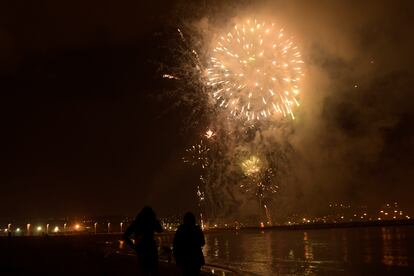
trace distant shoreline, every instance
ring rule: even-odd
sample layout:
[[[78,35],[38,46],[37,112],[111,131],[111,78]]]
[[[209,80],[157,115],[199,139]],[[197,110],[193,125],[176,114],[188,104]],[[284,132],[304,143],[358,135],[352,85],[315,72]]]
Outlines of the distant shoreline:
[[[404,220],[392,220],[356,222],[330,223],[315,223],[303,224],[281,225],[267,226],[263,227],[249,226],[241,227],[237,229],[234,227],[221,227],[205,229],[204,231],[206,234],[211,233],[237,231],[247,231],[251,230],[258,231],[271,231],[278,230],[282,231],[291,230],[312,230],[327,229],[350,228],[376,227],[393,226],[414,226],[414,219]],[[14,238],[23,238],[32,237],[36,238],[43,237],[65,237],[76,236],[93,236],[102,237],[109,236],[113,237],[118,235],[121,239],[121,232],[105,233],[99,233],[95,234],[91,232],[69,232],[67,233],[51,233],[48,235],[31,235],[11,236]],[[172,235],[176,231],[166,231],[156,235],[160,236],[167,235]],[[0,236],[0,239],[4,239],[8,236]]]
[[[316,229],[314,230],[320,229],[343,228],[371,227],[386,226],[414,226],[414,219],[406,219],[404,220],[393,220],[371,221],[364,221],[336,223],[316,223],[302,224],[282,225],[278,225],[261,227],[257,226],[257,227],[253,226],[241,227],[237,230],[241,231],[244,230],[259,230],[263,231],[274,230],[301,230],[305,229],[308,230]],[[206,233],[210,232],[229,231],[233,231],[237,229],[233,228],[227,227],[229,228],[211,228],[205,231]]]

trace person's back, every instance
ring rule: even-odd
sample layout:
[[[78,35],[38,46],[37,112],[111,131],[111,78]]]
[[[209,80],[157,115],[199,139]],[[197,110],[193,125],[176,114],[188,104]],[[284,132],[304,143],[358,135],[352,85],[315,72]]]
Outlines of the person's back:
[[[195,216],[189,212],[184,215],[184,222],[178,229],[174,237],[173,248],[174,254],[176,261],[177,265],[182,269],[183,275],[199,275],[201,267],[204,263],[204,257],[202,251],[202,247],[205,244],[204,235],[201,229],[195,222]]]
[[[154,232],[162,232],[162,228],[153,211],[150,207],[146,206],[142,210],[137,216],[130,226],[128,227],[123,236],[126,243],[128,245],[136,251],[138,258],[140,267],[144,275],[158,275],[158,253],[156,243],[154,239]],[[134,236],[135,244],[130,237],[132,235]]]

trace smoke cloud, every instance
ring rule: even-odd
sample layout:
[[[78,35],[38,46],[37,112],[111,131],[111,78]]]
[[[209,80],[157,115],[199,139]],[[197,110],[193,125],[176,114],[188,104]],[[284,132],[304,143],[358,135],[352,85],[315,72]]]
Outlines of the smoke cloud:
[[[210,4],[203,12],[195,12],[186,23],[203,35],[206,46],[224,24],[229,24],[236,18],[248,15],[279,22],[299,45],[305,61],[305,79],[302,83],[302,104],[297,113],[296,119],[289,124],[276,124],[260,130],[260,134],[249,145],[259,152],[261,147],[270,148],[277,146],[284,148],[282,152],[288,157],[286,173],[280,181],[281,190],[274,198],[274,213],[278,215],[305,211],[315,213],[325,210],[330,202],[341,202],[378,208],[383,203],[398,201],[412,212],[408,191],[413,191],[409,181],[413,177],[412,167],[414,143],[413,132],[409,123],[413,118],[413,105],[410,99],[413,76],[411,68],[413,40],[410,34],[411,19],[408,11],[413,9],[410,2],[370,1],[361,3],[352,1],[264,1],[259,3],[223,4],[218,8],[210,9]],[[239,211],[250,213],[251,207],[244,207],[245,201],[238,191],[232,195],[243,202]],[[236,140],[228,154],[234,157],[240,150]],[[192,9],[199,11],[204,8],[187,7],[178,11],[185,12]],[[201,52],[207,48],[195,43]]]

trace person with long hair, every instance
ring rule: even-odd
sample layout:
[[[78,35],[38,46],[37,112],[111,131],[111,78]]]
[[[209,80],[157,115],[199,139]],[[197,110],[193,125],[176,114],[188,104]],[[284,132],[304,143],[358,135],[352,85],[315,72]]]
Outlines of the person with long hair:
[[[145,206],[138,214],[132,224],[128,227],[123,235],[126,244],[136,251],[138,257],[139,267],[143,275],[150,276],[159,275],[158,262],[158,252],[156,242],[154,238],[154,232],[162,232],[163,230],[159,221],[156,217],[155,213],[151,207]],[[131,236],[135,237],[133,243]]]

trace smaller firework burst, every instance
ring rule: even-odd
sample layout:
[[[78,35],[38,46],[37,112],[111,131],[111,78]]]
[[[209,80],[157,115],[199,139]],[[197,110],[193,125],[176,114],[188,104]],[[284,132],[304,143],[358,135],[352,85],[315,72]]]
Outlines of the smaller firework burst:
[[[213,130],[209,129],[205,132],[204,136],[208,139],[210,139],[214,137],[215,135],[216,137],[216,134]]]
[[[261,198],[267,197],[278,192],[279,186],[274,183],[274,174],[272,168],[264,168],[261,161],[258,157],[253,155],[248,158],[241,163],[241,167],[244,174],[248,179],[248,183],[243,183],[239,186],[246,192],[254,191],[255,195]]]
[[[248,158],[241,163],[241,167],[243,171],[244,174],[249,177],[258,175],[261,169],[261,163],[260,159],[256,156],[253,155]]]
[[[266,195],[274,194],[278,192],[279,187],[278,185],[274,183],[275,179],[275,176],[273,171],[272,168],[267,168],[262,175],[262,178],[260,182],[261,183],[260,187],[263,195],[265,196]]]
[[[184,162],[189,164],[193,166],[199,166],[203,169],[205,169],[209,164],[209,159],[208,154],[209,156],[210,148],[202,142],[204,141],[202,139],[198,144],[194,145],[187,149],[186,150],[186,156],[182,158]]]

